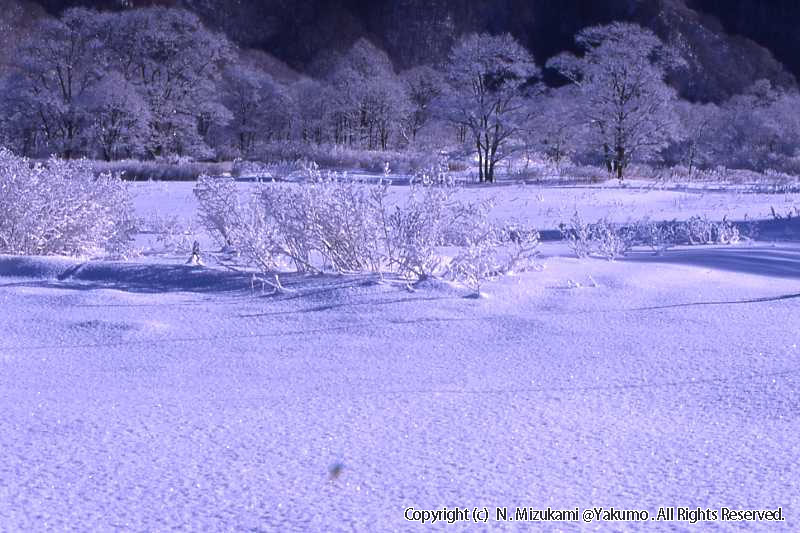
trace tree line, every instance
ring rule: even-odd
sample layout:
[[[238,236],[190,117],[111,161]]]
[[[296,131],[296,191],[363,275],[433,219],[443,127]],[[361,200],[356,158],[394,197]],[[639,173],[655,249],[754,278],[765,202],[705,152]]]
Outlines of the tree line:
[[[321,53],[306,74],[279,76],[221,34],[208,30],[196,15],[180,9],[153,7],[110,13],[74,7],[57,18],[41,18],[19,44],[11,62],[0,73],[0,143],[25,156],[89,157],[110,160],[126,158],[260,159],[274,143],[338,146],[367,151],[446,150],[474,159],[480,181],[493,181],[500,161],[519,153],[539,153],[555,164],[568,160],[603,166],[621,180],[632,163],[685,166],[689,169],[718,166],[800,172],[796,141],[800,132],[800,97],[795,90],[776,89],[766,80],[757,80],[748,91],[721,103],[692,103],[679,98],[668,79],[686,65],[680,53],[648,30],[627,22],[584,28],[575,38],[580,54],[561,53],[542,65],[510,35],[469,34],[456,41],[445,63],[422,65],[398,72],[385,52],[362,38],[342,53]],[[561,87],[547,87],[542,81],[542,68],[556,70],[565,82]]]

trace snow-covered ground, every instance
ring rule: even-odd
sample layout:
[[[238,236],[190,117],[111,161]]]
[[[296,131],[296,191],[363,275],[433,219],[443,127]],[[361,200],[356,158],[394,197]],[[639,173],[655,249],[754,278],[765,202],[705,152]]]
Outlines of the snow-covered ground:
[[[729,220],[762,219],[771,218],[772,210],[781,215],[800,207],[800,193],[780,194],[758,194],[739,189],[729,191],[719,190],[720,184],[705,190],[700,183],[696,186],[674,185],[633,180],[626,181],[622,187],[614,180],[605,184],[552,187],[514,183],[489,187],[476,185],[465,188],[462,195],[465,199],[494,198],[498,205],[497,213],[504,217],[512,216],[542,229],[557,228],[559,222],[567,221],[577,209],[585,219],[592,221],[602,217],[621,222],[648,217],[653,220],[685,219],[694,215],[706,215],[710,218],[719,220],[726,216]],[[138,212],[144,216],[159,215],[177,216],[189,222],[195,215],[197,205],[192,192],[193,184],[185,182],[145,182],[131,184],[135,193],[135,202]],[[406,183],[409,179],[404,176],[391,176],[398,184]],[[396,195],[404,195],[407,187],[397,186]],[[253,184],[241,183],[242,189],[246,191]]]
[[[165,531],[416,531],[428,528],[404,518],[406,509],[489,508],[488,524],[460,523],[437,529],[476,531],[521,529],[520,523],[495,521],[495,508],[578,509],[593,507],[648,510],[653,518],[660,507],[781,509],[785,522],[642,523],[574,522],[524,524],[542,530],[656,531],[729,530],[798,531],[800,524],[800,233],[795,220],[784,222],[761,240],[733,246],[682,247],[658,256],[642,249],[617,262],[574,258],[562,242],[543,243],[543,270],[502,279],[486,286],[487,298],[466,298],[470,291],[438,281],[413,288],[368,276],[281,277],[289,292],[273,294],[246,275],[216,266],[184,266],[188,252],[171,256],[147,254],[129,263],[0,257],[0,531]],[[500,211],[552,231],[577,208],[587,218],[666,220],[704,214],[716,219],[762,218],[800,204],[800,196],[660,190],[631,184],[625,190],[609,187],[553,188],[519,185],[467,190],[465,195],[495,195]],[[195,206],[190,183],[136,184],[138,212],[192,218]]]

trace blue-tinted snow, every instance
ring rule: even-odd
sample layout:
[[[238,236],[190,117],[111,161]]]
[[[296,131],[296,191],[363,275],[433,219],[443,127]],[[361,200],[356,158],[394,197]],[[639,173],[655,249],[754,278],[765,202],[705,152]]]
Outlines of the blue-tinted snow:
[[[579,261],[560,243],[544,244],[544,269],[486,285],[487,298],[463,298],[470,292],[439,282],[410,287],[372,277],[283,277],[287,292],[277,293],[216,264],[198,268],[182,264],[188,256],[122,262],[0,257],[0,525],[0,530],[164,531],[393,531],[421,529],[403,519],[404,508],[524,506],[563,508],[596,506],[656,510],[658,506],[782,508],[786,523],[760,525],[764,531],[794,531],[800,521],[800,245],[789,237],[729,247],[683,247],[658,256],[642,250],[614,263],[593,259]],[[508,211],[542,218],[540,225],[556,227],[558,210],[570,211],[574,204],[669,219],[671,214],[752,212],[784,199],[773,196],[745,202],[737,195],[706,195],[703,201],[659,190],[639,195],[602,190],[576,193],[508,187],[494,191]],[[141,194],[140,203],[179,198],[175,212],[190,217],[191,194],[167,187]],[[715,524],[717,530],[759,529],[758,524]],[[461,524],[451,530],[483,531],[484,526]],[[544,524],[543,530],[572,528],[573,524]],[[636,524],[612,524],[616,530],[639,530]],[[683,530],[686,523],[646,529]],[[515,524],[492,524],[495,529],[516,530]],[[609,530],[603,523],[585,527]]]

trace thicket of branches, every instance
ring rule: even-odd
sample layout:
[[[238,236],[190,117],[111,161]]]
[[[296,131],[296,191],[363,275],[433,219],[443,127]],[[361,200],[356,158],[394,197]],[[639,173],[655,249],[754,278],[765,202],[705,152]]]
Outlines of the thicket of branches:
[[[84,161],[68,161],[53,158],[41,164],[15,155],[0,147],[0,253],[31,255],[85,255],[102,254],[123,255],[130,247],[135,229],[132,206],[125,184],[110,174],[96,175]]]
[[[683,57],[649,31],[633,24],[617,23],[583,29],[575,38],[581,55],[560,54],[545,65],[561,74],[566,86],[545,88],[535,58],[509,35],[469,34],[456,41],[446,62],[398,71],[385,52],[363,38],[341,53],[328,52],[315,59],[307,73],[298,74],[257,52],[239,49],[220,34],[207,30],[196,15],[178,8],[152,7],[103,13],[76,7],[58,17],[34,20],[0,69],[0,144],[28,157],[131,159],[270,160],[286,148],[294,153],[306,151],[319,161],[331,149],[383,153],[448,151],[474,163],[477,178],[491,182],[500,163],[517,155],[542,154],[557,165],[567,160],[602,166],[621,179],[634,162],[684,166],[690,170],[720,166],[800,172],[796,138],[800,138],[800,95],[759,80],[747,92],[720,103],[690,103],[679,99],[667,82],[669,74],[683,68]]]
[[[237,253],[267,274],[288,270],[309,273],[329,271],[340,273],[393,273],[409,280],[421,280],[434,276],[451,278],[478,290],[483,281],[506,273],[532,268],[538,246],[538,232],[509,223],[489,222],[489,203],[469,204],[457,199],[458,189],[442,170],[425,173],[411,185],[410,197],[394,201],[388,182],[368,183],[339,174],[321,171],[313,165],[307,169],[306,180],[301,184],[265,182],[249,193],[240,190],[232,178],[202,176],[195,190],[200,206],[202,223],[224,249]]]

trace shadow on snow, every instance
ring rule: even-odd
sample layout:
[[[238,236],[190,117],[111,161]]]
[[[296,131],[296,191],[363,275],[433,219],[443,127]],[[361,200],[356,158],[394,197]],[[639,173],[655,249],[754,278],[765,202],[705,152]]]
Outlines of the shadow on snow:
[[[721,247],[710,247],[691,249],[669,250],[661,255],[655,255],[651,252],[633,252],[626,256],[623,260],[628,262],[682,264],[735,272],[782,278],[800,279],[800,249],[765,246]]]

